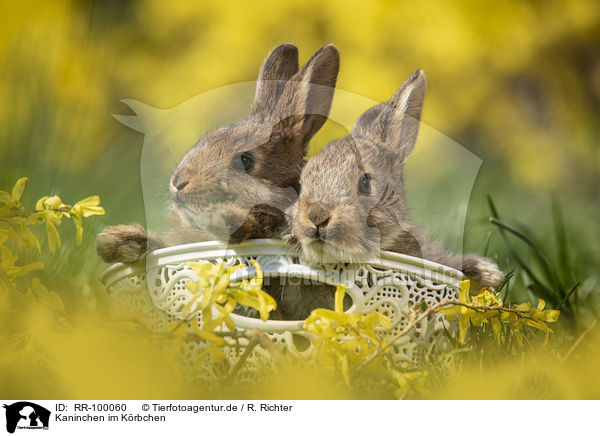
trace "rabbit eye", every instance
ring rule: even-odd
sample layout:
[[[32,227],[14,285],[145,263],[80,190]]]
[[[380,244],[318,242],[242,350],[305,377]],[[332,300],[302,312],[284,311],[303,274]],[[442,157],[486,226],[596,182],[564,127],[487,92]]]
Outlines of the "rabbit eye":
[[[360,178],[358,184],[358,190],[359,194],[366,195],[370,195],[371,191],[371,176],[368,174],[363,174]]]
[[[250,172],[254,167],[254,159],[251,153],[247,152],[244,152],[234,158],[232,164],[233,168],[247,172]]]

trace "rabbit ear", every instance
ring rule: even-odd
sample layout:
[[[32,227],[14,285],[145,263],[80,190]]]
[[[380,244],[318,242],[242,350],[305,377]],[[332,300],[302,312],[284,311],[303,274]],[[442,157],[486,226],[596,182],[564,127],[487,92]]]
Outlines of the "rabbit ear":
[[[358,119],[355,123],[351,133],[352,136],[368,136],[371,131],[371,126],[375,120],[385,108],[387,105],[387,103],[382,103],[372,107],[363,113]]]
[[[381,145],[399,153],[403,164],[414,149],[417,140],[427,83],[425,74],[422,70],[417,70],[412,76],[408,78],[387,103],[381,112],[370,126],[370,136]]]
[[[330,110],[339,69],[339,53],[335,45],[327,44],[316,52],[297,74],[291,77],[287,83],[273,113],[273,118],[276,124],[287,130],[288,134],[302,139],[304,144],[320,129],[327,119]]]
[[[264,62],[259,73],[254,101],[251,108],[250,116],[266,117],[275,106],[279,97],[283,91],[286,81],[299,71],[298,61],[298,49],[294,44],[288,43],[277,47],[272,51]]]
[[[122,99],[121,102],[130,107],[137,115],[123,115],[113,114],[113,117],[123,124],[139,132],[146,133],[146,124],[160,112],[159,110],[133,99]]]

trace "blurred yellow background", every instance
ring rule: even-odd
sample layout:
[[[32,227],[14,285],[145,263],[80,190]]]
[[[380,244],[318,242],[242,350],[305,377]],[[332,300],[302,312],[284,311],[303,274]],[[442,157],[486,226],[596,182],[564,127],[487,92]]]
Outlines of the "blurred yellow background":
[[[476,1],[398,2],[385,1],[367,2],[239,2],[151,1],[123,2],[55,1],[51,2],[7,1],[0,26],[2,153],[7,159],[20,154],[9,146],[29,138],[29,147],[39,150],[47,161],[68,169],[89,165],[110,147],[110,134],[120,129],[108,115],[120,111],[119,98],[135,98],[157,107],[172,107],[204,91],[232,83],[254,80],[264,56],[275,46],[288,40],[299,45],[302,62],[326,42],[335,42],[343,56],[338,88],[384,101],[416,67],[426,70],[430,86],[423,120],[486,158],[505,161],[512,177],[527,186],[544,187],[569,183],[597,171],[600,157],[595,133],[600,92],[600,63],[598,54],[600,6],[596,1],[511,2],[493,3]],[[317,147],[332,139],[326,130],[315,142]],[[40,118],[52,124],[45,129],[34,122]]]
[[[491,230],[485,196],[492,195],[504,218],[533,230],[533,238],[546,243],[552,228],[549,197],[554,192],[562,202],[572,256],[571,262],[582,284],[577,294],[582,307],[598,304],[600,219],[600,4],[597,0],[488,2],[484,1],[393,1],[215,2],[142,0],[132,1],[25,1],[5,0],[0,17],[0,189],[8,189],[19,177],[30,176],[27,197],[31,202],[43,195],[57,193],[68,202],[94,194],[100,195],[107,215],[87,222],[83,248],[65,242],[58,256],[45,258],[44,281],[59,291],[72,311],[83,304],[92,311],[104,297],[97,277],[104,267],[95,254],[94,235],[104,225],[145,221],[139,167],[143,136],[120,124],[110,115],[132,113],[119,99],[132,98],[158,108],[171,108],[199,94],[221,86],[255,80],[261,64],[270,50],[285,41],[298,45],[302,64],[321,46],[333,41],[342,53],[338,89],[384,102],[417,67],[426,70],[429,86],[422,120],[480,157],[483,162],[469,205],[465,244],[468,250],[480,252]],[[345,134],[338,124],[327,123],[310,146],[313,153],[332,139]],[[510,255],[494,235],[488,251],[506,271],[511,265]],[[144,372],[140,387],[152,376]],[[98,390],[97,395],[110,396],[109,392]]]

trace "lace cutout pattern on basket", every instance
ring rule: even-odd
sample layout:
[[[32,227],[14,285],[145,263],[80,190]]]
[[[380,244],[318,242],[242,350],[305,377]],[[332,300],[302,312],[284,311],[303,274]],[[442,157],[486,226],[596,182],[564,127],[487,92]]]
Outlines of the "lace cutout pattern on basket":
[[[348,293],[353,299],[352,311],[362,313],[374,311],[384,314],[392,320],[392,329],[379,332],[384,337],[391,340],[408,324],[411,314],[410,309],[423,301],[430,305],[443,301],[456,300],[458,293],[458,279],[449,284],[427,278],[426,269],[421,275],[397,262],[382,259],[381,263],[360,265],[346,264],[329,265],[323,272],[331,282],[336,281],[346,284]],[[196,359],[207,345],[193,334],[192,321],[195,316],[202,325],[201,313],[191,313],[183,319],[182,309],[192,297],[185,285],[187,281],[196,279],[190,267],[183,262],[176,262],[123,277],[109,284],[108,288],[111,296],[111,313],[118,319],[136,320],[154,332],[166,332],[173,322],[185,322],[190,333],[183,346],[180,355],[181,362],[193,374],[197,373]],[[451,328],[441,314],[434,314],[419,323],[406,335],[397,341],[392,348],[393,361],[417,366],[424,357],[429,357],[445,348],[444,328]],[[298,263],[297,257],[281,254],[274,250],[273,254],[248,255],[208,256],[198,253],[186,260],[218,262],[231,266],[243,264],[248,265],[250,258],[258,261],[266,275],[281,275],[297,276],[308,267]],[[311,337],[309,333],[297,328],[289,331],[269,331],[268,323],[264,331],[283,352],[302,357],[310,355],[312,350]],[[258,368],[257,360],[269,359],[269,353],[257,346],[248,360],[249,364],[239,377],[256,380],[256,374],[250,376],[253,368]],[[232,363],[239,358],[240,347],[230,346],[225,350]],[[308,347],[298,348],[294,337],[303,336],[308,339]]]

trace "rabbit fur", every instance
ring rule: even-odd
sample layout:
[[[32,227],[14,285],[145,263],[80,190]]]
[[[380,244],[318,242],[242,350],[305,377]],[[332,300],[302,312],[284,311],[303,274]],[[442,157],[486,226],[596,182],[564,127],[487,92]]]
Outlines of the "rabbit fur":
[[[329,113],[339,69],[339,53],[334,44],[327,44],[315,53],[303,67],[299,70],[297,46],[291,44],[284,44],[275,48],[263,63],[259,73],[255,95],[248,117],[240,122],[219,128],[203,136],[194,147],[187,152],[174,171],[169,184],[171,210],[168,216],[170,230],[162,238],[148,233],[141,225],[119,225],[107,228],[97,236],[97,252],[106,263],[119,262],[134,263],[142,260],[149,251],[165,246],[209,240],[238,243],[250,238],[268,238],[278,236],[284,220],[284,211],[296,200],[299,187],[299,178],[309,141],[325,122]]]
[[[308,161],[301,174],[301,192],[297,201],[289,210],[289,223],[284,237],[299,244],[303,260],[311,265],[343,261],[355,262],[364,257],[376,257],[380,249],[392,251],[426,259],[458,269],[484,286],[497,286],[504,276],[494,262],[489,259],[474,255],[456,256],[448,253],[437,243],[428,242],[425,230],[412,221],[405,203],[403,180],[403,166],[416,144],[427,84],[424,72],[419,70],[406,80],[389,101],[370,108],[359,117],[350,135],[330,143],[319,153]]]

